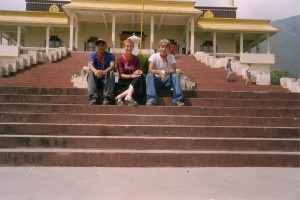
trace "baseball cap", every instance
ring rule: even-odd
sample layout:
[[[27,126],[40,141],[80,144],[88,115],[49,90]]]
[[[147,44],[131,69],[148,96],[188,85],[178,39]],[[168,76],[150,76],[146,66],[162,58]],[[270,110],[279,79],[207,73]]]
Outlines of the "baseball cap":
[[[101,39],[98,39],[95,43],[95,45],[97,45],[101,43],[106,45],[106,44],[105,40]]]

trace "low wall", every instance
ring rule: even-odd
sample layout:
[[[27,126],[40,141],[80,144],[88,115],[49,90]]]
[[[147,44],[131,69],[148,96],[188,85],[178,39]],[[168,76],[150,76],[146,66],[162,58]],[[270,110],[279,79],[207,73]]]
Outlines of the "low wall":
[[[19,47],[17,46],[4,46],[0,45],[0,58],[5,58],[18,57],[19,53]]]

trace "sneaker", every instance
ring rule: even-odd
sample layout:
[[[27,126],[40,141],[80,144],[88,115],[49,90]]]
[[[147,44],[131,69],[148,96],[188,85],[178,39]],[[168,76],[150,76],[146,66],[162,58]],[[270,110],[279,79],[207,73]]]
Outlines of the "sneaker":
[[[125,104],[131,106],[138,106],[138,102],[136,101],[132,98],[131,99],[125,100]]]
[[[175,105],[178,106],[184,106],[186,104],[182,101],[184,100],[179,100],[175,102]]]
[[[119,106],[124,105],[124,101],[120,98],[118,99],[116,99],[116,105],[121,105]]]
[[[104,97],[102,105],[110,105],[110,101],[109,97]]]
[[[147,101],[146,104],[146,106],[154,106],[155,104],[151,101]]]
[[[97,105],[98,103],[97,98],[92,98],[90,102],[90,105]]]

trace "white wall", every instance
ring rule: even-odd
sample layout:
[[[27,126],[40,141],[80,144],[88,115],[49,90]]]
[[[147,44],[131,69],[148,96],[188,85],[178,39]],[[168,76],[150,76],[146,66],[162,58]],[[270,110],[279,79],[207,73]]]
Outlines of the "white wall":
[[[236,53],[236,40],[232,34],[228,33],[218,33],[216,34],[217,48],[217,53]],[[213,33],[207,32],[195,32],[195,52],[198,51],[200,51],[200,46],[206,41],[212,41],[213,43]]]
[[[25,33],[25,47],[45,47],[46,33],[46,27],[40,27],[36,26],[36,27],[33,26],[26,28],[30,31],[27,33]],[[54,31],[50,31],[50,36],[58,36],[63,42],[62,46],[65,47],[69,47],[69,37],[70,33],[69,28],[61,27],[57,27],[52,29]]]
[[[270,74],[271,70],[270,69],[270,65],[264,64],[251,64],[251,67],[253,71],[257,71],[265,73]]]
[[[275,64],[275,55],[273,54],[264,54],[248,53],[242,53],[240,59],[241,63],[251,63],[262,64],[266,64],[270,65],[271,64]]]
[[[3,59],[10,58],[18,57],[19,53],[19,47],[17,46],[4,46],[0,45],[0,58],[5,58]]]

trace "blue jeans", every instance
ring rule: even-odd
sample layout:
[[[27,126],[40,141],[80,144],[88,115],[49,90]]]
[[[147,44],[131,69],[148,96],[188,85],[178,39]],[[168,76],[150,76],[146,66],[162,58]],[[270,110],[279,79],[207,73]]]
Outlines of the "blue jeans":
[[[157,90],[163,89],[170,90],[172,87],[173,89],[173,95],[172,99],[173,103],[174,103],[179,100],[183,100],[183,93],[180,82],[180,78],[178,74],[176,73],[173,74],[166,78],[162,80],[162,78],[161,77],[157,77],[152,73],[148,73],[146,77],[146,85],[147,101],[156,104],[157,102]]]

